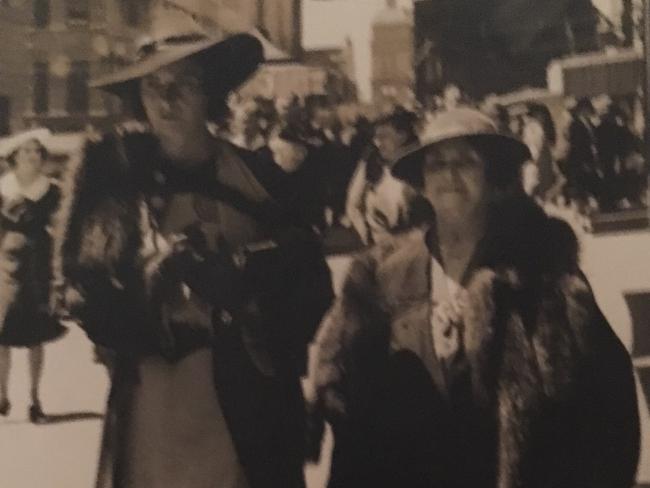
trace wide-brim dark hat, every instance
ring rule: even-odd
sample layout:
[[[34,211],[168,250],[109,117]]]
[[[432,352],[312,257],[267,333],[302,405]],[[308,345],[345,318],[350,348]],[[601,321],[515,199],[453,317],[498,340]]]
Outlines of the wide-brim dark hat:
[[[420,138],[420,142],[407,148],[399,154],[391,169],[393,176],[411,183],[420,182],[422,178],[422,168],[424,161],[424,153],[430,148],[443,142],[458,139],[469,139],[481,147],[482,152],[489,157],[489,164],[497,164],[508,165],[510,170],[513,166],[519,167],[522,163],[531,158],[531,154],[527,145],[512,136],[500,133],[496,125],[489,117],[477,110],[463,107],[438,113],[427,125]]]
[[[89,86],[107,91],[121,96],[140,79],[162,68],[187,58],[196,58],[207,71],[216,76],[208,76],[208,85],[213,84],[222,93],[234,90],[250,77],[264,60],[264,51],[262,43],[254,34],[231,28],[222,27],[213,22],[207,29],[205,23],[201,23],[193,16],[177,7],[169,8],[169,2],[158,2],[152,13],[150,32],[140,43],[136,59],[128,65],[109,74],[91,80]]]

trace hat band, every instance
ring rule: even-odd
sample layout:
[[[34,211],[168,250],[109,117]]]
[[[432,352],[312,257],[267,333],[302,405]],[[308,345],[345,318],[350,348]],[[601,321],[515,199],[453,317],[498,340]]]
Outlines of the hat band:
[[[208,36],[200,33],[190,33],[171,36],[160,40],[150,41],[145,43],[138,48],[137,53],[137,60],[141,61],[145,58],[157,52],[174,48],[183,45],[200,42],[208,40]]]

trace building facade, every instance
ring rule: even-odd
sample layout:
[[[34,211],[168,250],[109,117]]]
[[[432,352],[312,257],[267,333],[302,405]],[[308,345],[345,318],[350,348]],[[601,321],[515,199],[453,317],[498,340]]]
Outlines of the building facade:
[[[325,48],[305,50],[302,56],[302,62],[307,66],[323,69],[324,75],[324,85],[321,91],[329,97],[332,104],[336,104],[357,101],[357,90],[355,78],[354,52],[351,40],[348,38],[342,47]]]
[[[381,105],[388,103],[410,104],[413,98],[414,76],[413,66],[414,60],[413,20],[410,14],[397,6],[395,0],[388,0],[385,8],[375,18],[372,25],[371,53],[372,57],[372,81],[373,101]]]
[[[269,39],[272,44],[288,54],[294,59],[300,59],[302,34],[301,27],[301,0],[173,0],[177,3],[208,17],[218,15],[219,9],[226,9],[236,13],[243,26],[251,28],[256,27]]]
[[[0,22],[4,49],[0,50],[0,60],[4,73],[0,72],[0,130],[6,132],[32,126],[45,126],[57,132],[79,131],[90,125],[100,127],[110,124],[118,110],[115,101],[95,90],[88,89],[89,78],[114,68],[116,64],[121,64],[131,55],[132,41],[141,26],[142,19],[141,4],[124,0],[14,0],[0,3]]]
[[[598,34],[599,14],[590,0],[498,0],[491,2],[477,2],[473,0],[415,0],[415,29],[417,85],[418,97],[421,101],[450,83],[456,84],[472,98],[479,99],[491,93],[507,93],[525,86],[544,87],[546,82],[546,67],[551,60],[562,56],[598,50],[599,45]]]
[[[28,47],[24,41],[26,31],[31,25],[32,20],[29,10],[17,2],[0,2],[0,42],[3,47],[0,51],[0,136],[6,135],[21,126],[21,115],[26,111],[30,92],[30,72],[26,69],[25,62],[28,57]]]

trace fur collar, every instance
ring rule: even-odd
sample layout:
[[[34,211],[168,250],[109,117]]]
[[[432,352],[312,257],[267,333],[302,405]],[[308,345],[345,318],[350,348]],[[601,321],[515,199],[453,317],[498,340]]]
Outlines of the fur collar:
[[[492,212],[487,231],[472,262],[468,278],[485,269],[501,274],[518,287],[535,286],[543,282],[554,281],[567,274],[579,273],[578,241],[575,234],[567,222],[548,216],[528,197],[512,200]],[[377,263],[377,280],[385,285],[390,288],[385,295],[400,300],[408,295],[413,299],[428,295],[429,283],[428,272],[431,256],[436,254],[437,244],[433,226],[427,230],[416,230],[403,234],[376,247],[373,253]]]

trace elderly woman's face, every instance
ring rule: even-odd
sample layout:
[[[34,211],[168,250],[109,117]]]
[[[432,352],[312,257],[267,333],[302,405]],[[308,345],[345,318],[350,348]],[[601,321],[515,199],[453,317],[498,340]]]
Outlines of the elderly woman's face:
[[[424,187],[424,194],[431,203],[437,215],[447,218],[462,219],[480,211],[486,203],[488,188],[485,175],[485,160],[466,140],[458,139],[440,143],[425,152],[423,169]]]
[[[204,131],[207,118],[207,97],[203,90],[200,67],[190,60],[183,60],[161,69],[143,78],[140,85],[141,99],[148,120],[155,134],[159,136],[163,148],[168,155],[172,157],[197,135]]]
[[[42,172],[44,162],[42,156],[42,145],[36,140],[29,140],[23,144],[18,148],[14,158],[15,165],[14,170],[17,175],[23,179],[27,180],[32,179],[37,176]]]

